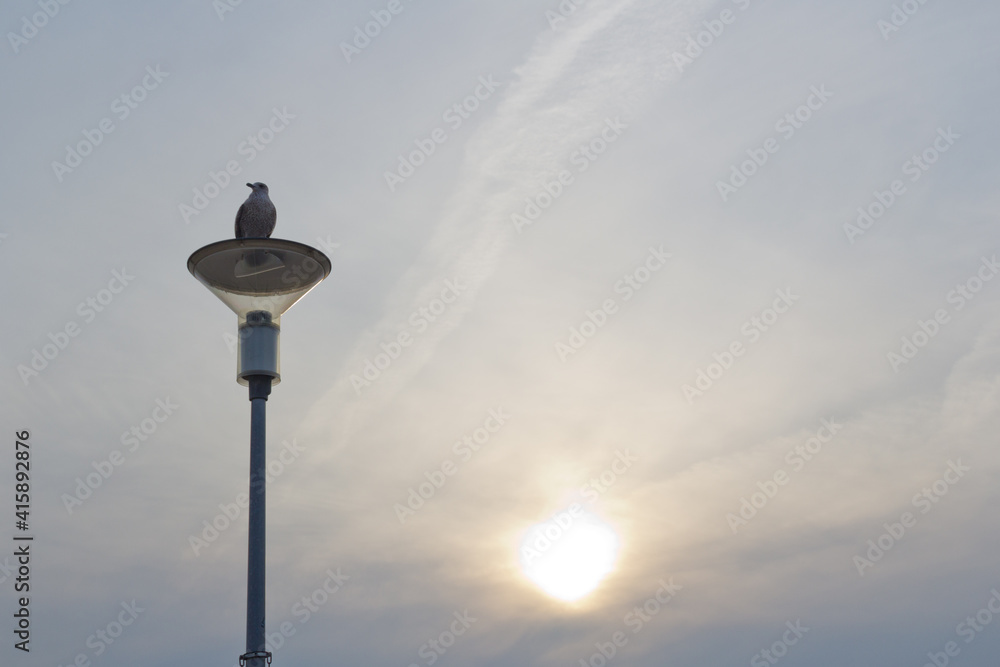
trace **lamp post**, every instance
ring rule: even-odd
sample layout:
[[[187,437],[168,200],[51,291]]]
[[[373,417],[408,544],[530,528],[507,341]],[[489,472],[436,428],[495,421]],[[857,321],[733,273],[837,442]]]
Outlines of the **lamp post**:
[[[265,644],[265,550],[266,402],[273,385],[280,383],[279,344],[281,315],[326,277],[331,271],[330,261],[321,251],[306,245],[281,239],[245,238],[212,243],[194,252],[188,260],[188,269],[196,278],[237,314],[239,337],[237,360],[237,382],[248,387],[251,410],[246,652],[239,657],[240,666],[261,667],[272,662]]]

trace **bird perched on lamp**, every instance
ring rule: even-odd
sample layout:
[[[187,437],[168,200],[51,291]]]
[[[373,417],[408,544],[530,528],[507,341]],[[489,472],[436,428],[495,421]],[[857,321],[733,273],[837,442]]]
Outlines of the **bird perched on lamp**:
[[[259,182],[245,184],[253,190],[239,209],[235,221],[235,238],[270,238],[276,224],[276,209],[269,197],[267,184]]]

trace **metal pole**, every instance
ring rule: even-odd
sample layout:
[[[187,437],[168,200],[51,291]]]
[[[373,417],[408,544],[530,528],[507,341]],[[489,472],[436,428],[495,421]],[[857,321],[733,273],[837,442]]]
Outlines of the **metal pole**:
[[[249,377],[249,396],[251,404],[249,519],[246,648],[246,653],[241,658],[240,663],[252,667],[263,667],[271,662],[271,657],[265,647],[265,496],[266,474],[266,402],[271,390],[271,376],[254,375]]]

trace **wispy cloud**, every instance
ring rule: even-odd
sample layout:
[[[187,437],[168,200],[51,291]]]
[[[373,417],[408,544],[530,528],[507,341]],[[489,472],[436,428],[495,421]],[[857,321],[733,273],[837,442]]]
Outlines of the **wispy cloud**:
[[[343,438],[400,391],[434,354],[442,340],[460,324],[516,232],[510,216],[523,210],[526,200],[539,194],[561,171],[574,169],[569,160],[576,149],[600,136],[610,122],[625,126],[643,112],[655,93],[673,78],[663,75],[664,65],[694,22],[712,3],[616,1],[586,3],[555,28],[540,35],[523,63],[505,84],[496,112],[481,125],[467,143],[461,179],[456,184],[441,219],[417,261],[407,269],[387,298],[382,316],[357,343],[332,389],[317,401],[303,426]],[[427,328],[411,327],[411,316],[438,299],[448,280],[459,280],[462,294],[431,322],[426,317]],[[414,335],[412,343],[393,358],[381,345],[396,340],[401,330]],[[384,352],[383,365],[374,381],[376,357]]]

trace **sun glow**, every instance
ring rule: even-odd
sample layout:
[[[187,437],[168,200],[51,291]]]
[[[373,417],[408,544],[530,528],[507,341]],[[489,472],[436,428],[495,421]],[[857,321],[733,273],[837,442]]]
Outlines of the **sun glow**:
[[[557,514],[549,520],[528,529],[522,541],[520,552],[521,566],[525,575],[550,596],[566,601],[575,601],[593,591],[613,568],[619,547],[618,536],[610,526],[599,519],[576,506]]]

